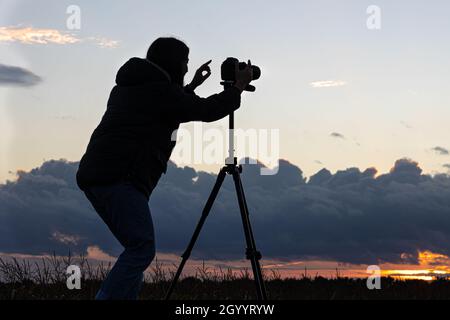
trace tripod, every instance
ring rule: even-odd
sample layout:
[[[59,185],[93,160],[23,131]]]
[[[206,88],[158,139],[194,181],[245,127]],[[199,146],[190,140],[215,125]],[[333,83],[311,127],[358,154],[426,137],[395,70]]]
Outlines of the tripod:
[[[186,250],[181,257],[183,258],[168,291],[166,295],[166,300],[169,300],[184,267],[191,254],[192,250],[220,189],[227,174],[232,175],[234,181],[246,240],[247,245],[246,254],[246,258],[251,262],[257,293],[258,300],[267,300],[267,297],[259,261],[262,257],[261,253],[257,251],[253,234],[249,218],[249,213],[240,176],[242,172],[242,166],[237,164],[237,159],[234,155],[234,112],[229,115],[229,157],[225,160],[226,165],[220,170],[215,184],[203,210],[202,215]],[[232,84],[222,82],[224,86]]]

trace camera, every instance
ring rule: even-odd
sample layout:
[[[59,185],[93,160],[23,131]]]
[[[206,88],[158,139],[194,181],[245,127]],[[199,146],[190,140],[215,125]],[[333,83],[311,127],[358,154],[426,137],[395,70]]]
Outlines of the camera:
[[[235,58],[229,57],[222,63],[221,70],[221,76],[223,81],[222,85],[229,84],[233,85],[236,81],[235,68],[235,64],[238,63],[239,65],[239,69],[242,70],[247,67],[247,63],[243,62],[239,62],[239,60]],[[256,80],[260,78],[261,74],[261,70],[258,66],[252,65],[253,73],[253,79],[251,80]],[[249,85],[244,90],[247,91],[253,92],[257,89],[253,86]]]

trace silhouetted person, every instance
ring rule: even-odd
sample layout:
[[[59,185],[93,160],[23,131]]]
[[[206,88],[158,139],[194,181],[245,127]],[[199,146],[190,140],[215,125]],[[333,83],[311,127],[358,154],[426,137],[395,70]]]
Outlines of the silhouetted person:
[[[241,71],[236,64],[236,85],[206,99],[198,96],[193,91],[211,75],[208,61],[198,69],[191,83],[184,87],[184,77],[188,70],[189,48],[182,42],[173,38],[159,38],[149,48],[146,59],[133,58],[120,68],[116,78],[116,85],[110,95],[106,111],[100,123],[93,133],[86,151],[81,160],[77,174],[77,182],[97,212],[121,244],[125,248],[96,295],[96,299],[136,299],[143,279],[143,273],[151,263],[155,255],[155,243],[152,219],[148,204],[149,198],[162,174],[166,173],[168,161],[175,145],[171,138],[174,131],[179,128],[180,123],[195,121],[211,122],[221,119],[240,107],[240,95],[252,78],[251,67]]]

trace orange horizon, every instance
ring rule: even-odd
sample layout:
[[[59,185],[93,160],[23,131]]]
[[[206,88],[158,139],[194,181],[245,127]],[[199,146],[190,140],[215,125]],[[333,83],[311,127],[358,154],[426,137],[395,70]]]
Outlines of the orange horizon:
[[[373,274],[367,271],[368,265],[362,265],[343,263],[332,261],[312,260],[294,261],[286,262],[267,259],[261,261],[262,268],[268,276],[278,276],[283,279],[292,278],[301,278],[306,277],[313,278],[318,276],[328,278],[346,277],[349,278],[366,278]],[[430,281],[442,278],[450,278],[450,257],[445,255],[431,252],[426,250],[418,253],[418,264],[400,264],[384,263],[379,265],[381,277],[389,277],[401,280],[421,280]],[[231,272],[238,275],[247,270],[251,276],[252,272],[251,267],[247,260],[219,261],[221,260],[201,260],[189,259],[183,272],[184,275],[194,276],[199,270],[205,270],[211,274],[225,272]],[[152,272],[158,263],[163,269],[171,270],[177,267],[182,258],[174,254],[170,254],[160,253],[152,263],[147,272]],[[84,257],[95,264],[106,263],[112,263],[117,259],[109,255],[96,246],[88,247],[86,256]],[[24,260],[42,259],[51,256],[49,255],[9,254],[0,253],[0,257],[14,258]],[[406,255],[401,257],[406,259]],[[75,261],[78,256],[74,256]]]

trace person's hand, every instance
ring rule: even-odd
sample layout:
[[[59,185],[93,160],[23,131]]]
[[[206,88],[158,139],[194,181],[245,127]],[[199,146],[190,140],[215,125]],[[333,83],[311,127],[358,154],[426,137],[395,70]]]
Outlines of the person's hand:
[[[212,61],[213,60],[209,60],[209,61],[202,65],[196,72],[193,79],[189,85],[192,89],[193,90],[194,90],[199,86],[203,84],[211,75],[211,70],[209,66],[209,65]]]
[[[253,79],[253,70],[250,59],[249,61],[248,59],[248,63],[247,65],[244,69],[240,70],[239,68],[239,64],[240,63],[236,62],[235,67],[235,78],[236,80],[235,85],[242,93],[245,89]]]

